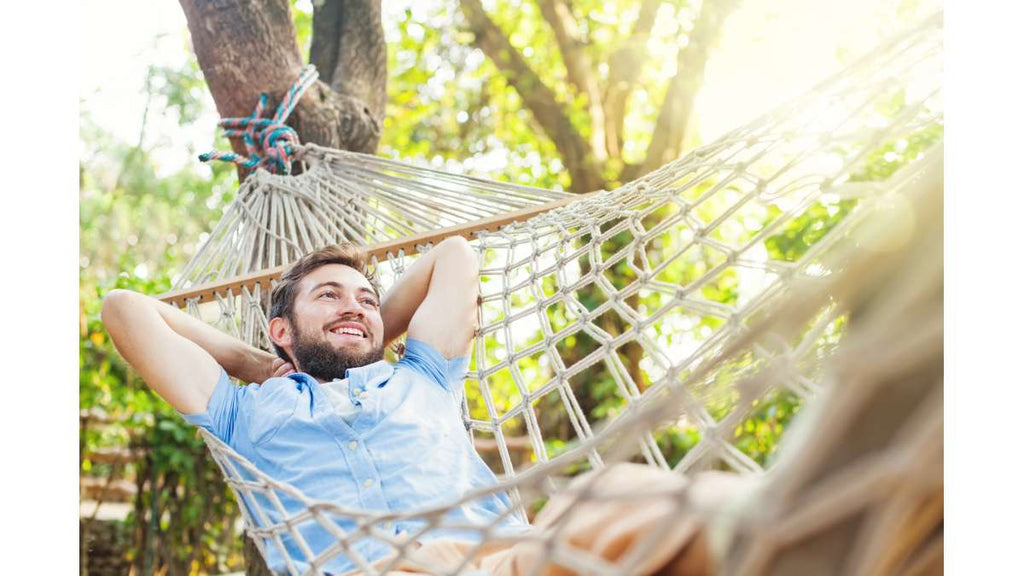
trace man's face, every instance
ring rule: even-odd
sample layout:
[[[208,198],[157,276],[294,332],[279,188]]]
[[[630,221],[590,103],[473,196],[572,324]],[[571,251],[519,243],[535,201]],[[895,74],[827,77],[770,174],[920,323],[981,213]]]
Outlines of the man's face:
[[[338,264],[330,264],[321,267],[306,276],[300,283],[292,314],[292,338],[291,351],[299,369],[320,380],[343,378],[347,369],[373,363],[383,358],[383,325],[377,297],[367,278],[353,268]]]

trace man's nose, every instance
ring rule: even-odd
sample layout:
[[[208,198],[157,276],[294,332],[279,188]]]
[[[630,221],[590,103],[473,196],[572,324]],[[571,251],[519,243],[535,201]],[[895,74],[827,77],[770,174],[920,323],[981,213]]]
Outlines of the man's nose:
[[[336,315],[344,317],[345,316],[355,315],[361,317],[365,315],[363,310],[358,301],[357,296],[345,296],[340,299],[340,303],[335,310]]]

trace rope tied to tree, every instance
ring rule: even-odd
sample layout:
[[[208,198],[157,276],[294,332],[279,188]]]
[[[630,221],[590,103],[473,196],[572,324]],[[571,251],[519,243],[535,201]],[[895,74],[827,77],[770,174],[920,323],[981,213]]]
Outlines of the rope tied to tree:
[[[213,151],[202,154],[198,157],[202,162],[217,161],[230,162],[251,170],[259,166],[273,173],[290,174],[292,163],[301,146],[297,132],[285,123],[304,93],[320,77],[314,65],[308,65],[289,89],[272,118],[262,118],[270,97],[265,93],[261,93],[257,106],[250,116],[237,118],[224,118],[218,123],[227,137],[243,137],[248,157],[233,152]]]

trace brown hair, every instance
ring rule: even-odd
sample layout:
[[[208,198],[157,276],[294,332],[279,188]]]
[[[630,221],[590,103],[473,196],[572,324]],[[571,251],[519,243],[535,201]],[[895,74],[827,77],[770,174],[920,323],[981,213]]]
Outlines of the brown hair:
[[[268,320],[278,317],[283,317],[294,323],[293,313],[295,300],[298,294],[298,287],[302,279],[320,267],[331,264],[339,264],[351,267],[365,276],[379,298],[379,289],[369,270],[367,254],[360,246],[347,242],[321,248],[307,254],[295,262],[282,274],[278,283],[272,291]],[[285,351],[276,344],[271,343],[280,358],[290,361]]]

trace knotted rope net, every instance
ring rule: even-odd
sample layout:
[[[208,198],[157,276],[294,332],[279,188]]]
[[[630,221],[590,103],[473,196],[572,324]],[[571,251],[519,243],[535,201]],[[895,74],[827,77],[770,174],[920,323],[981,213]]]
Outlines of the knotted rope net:
[[[495,228],[522,210],[572,198],[568,193],[493,182],[461,174],[450,174],[377,157],[307,145],[301,151],[306,171],[294,176],[282,176],[259,168],[244,180],[227,211],[176,280],[179,289],[260,272],[287,264],[316,248],[345,241],[371,246],[391,241],[398,249],[405,245],[415,253],[416,239],[432,231],[464,225],[471,230],[480,219],[489,219]]]
[[[272,546],[286,558],[288,573],[323,574],[323,565],[342,553],[368,575],[408,566],[443,575],[464,572],[490,544],[533,546],[535,563],[587,574],[632,574],[662,542],[663,530],[651,529],[625,554],[611,558],[558,537],[591,502],[651,503],[707,523],[711,549],[728,573],[909,573],[928,566],[941,551],[941,14],[883,45],[799,98],[620,189],[573,198],[313,146],[304,153],[310,168],[297,178],[255,172],[168,300],[257,346],[269,347],[265,309],[277,268],[309,249],[343,239],[366,244],[375,260],[375,275],[386,290],[413,259],[449,232],[471,235],[481,263],[479,329],[466,386],[465,427],[501,481],[444,506],[395,513],[354,510],[315,500],[267,476],[215,437],[202,434],[240,503],[247,529],[262,551]],[[616,491],[600,483],[611,462],[642,462],[683,475],[721,469],[758,479],[754,488],[724,505],[706,506],[684,488]],[[517,504],[510,513],[530,516],[556,493],[576,502],[544,529],[516,536],[497,535],[490,526],[455,525],[446,516],[448,508],[502,490]],[[477,532],[482,540],[455,560],[425,565],[416,552],[418,539],[439,528]],[[783,428],[797,411],[799,423],[778,459],[760,427]],[[334,535],[338,542],[325,550],[310,550],[300,531],[313,523]],[[375,564],[359,554],[356,544],[369,540],[385,545],[393,554]],[[546,210],[512,223],[487,218],[533,205]],[[419,532],[396,535],[385,527],[398,520],[417,520]],[[588,469],[587,482],[570,481]]]

